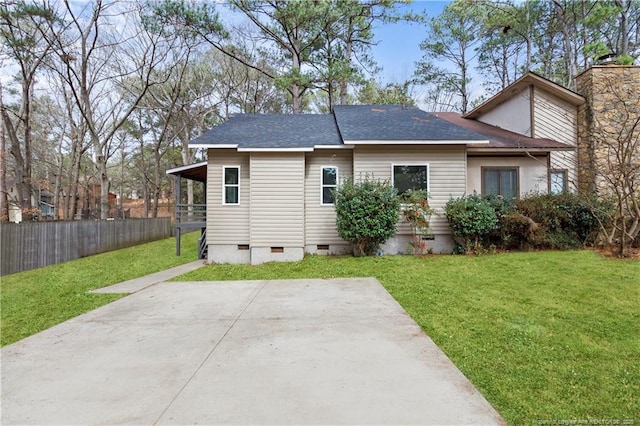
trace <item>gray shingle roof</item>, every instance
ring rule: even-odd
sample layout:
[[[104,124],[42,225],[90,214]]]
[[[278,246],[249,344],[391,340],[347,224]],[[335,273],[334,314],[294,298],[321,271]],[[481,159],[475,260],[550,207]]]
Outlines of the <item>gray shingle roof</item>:
[[[439,118],[435,113],[429,113],[414,107],[403,107],[399,105],[340,105],[334,107],[334,114],[239,114],[191,141],[190,145],[236,145],[240,149],[257,149],[264,148],[279,149],[312,148],[318,145],[342,145],[345,141],[350,142],[369,141],[388,142],[433,141],[458,141],[462,142],[487,141],[487,135],[472,128]]]
[[[382,141],[483,141],[488,139],[483,135],[478,134],[437,117],[433,114],[426,112],[414,107],[404,107],[400,105],[344,105],[334,107],[334,112],[343,140],[348,141],[365,141],[369,140]]]
[[[574,148],[561,142],[555,140],[544,138],[532,138],[472,119],[466,118],[459,113],[451,112],[442,112],[436,114],[441,118],[459,126],[464,127],[471,131],[484,135],[490,142],[489,144],[480,146],[480,148],[491,149],[525,149],[554,150],[573,150]]]
[[[239,114],[213,128],[189,143],[193,145],[201,144],[210,145],[238,144],[238,148],[301,148],[312,147],[316,145],[341,145],[342,141],[333,115],[329,114],[314,115],[316,114],[282,114],[274,115],[252,114]]]

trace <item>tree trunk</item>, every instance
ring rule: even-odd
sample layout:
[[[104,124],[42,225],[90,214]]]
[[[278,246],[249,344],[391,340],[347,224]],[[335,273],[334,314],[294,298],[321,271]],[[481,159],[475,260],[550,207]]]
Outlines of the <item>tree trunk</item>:
[[[107,172],[107,164],[105,156],[98,156],[98,170],[100,178],[100,219],[104,220],[108,218],[109,212],[109,194],[110,184]]]
[[[75,216],[78,211],[78,205],[77,201],[80,176],[81,158],[81,151],[77,141],[74,143],[72,163],[70,173],[69,192],[67,197],[68,209],[68,219],[74,220]]]
[[[8,199],[7,195],[6,170],[6,145],[4,119],[0,118],[0,222],[4,222],[9,220]],[[0,86],[0,108],[2,108],[1,92],[2,88]]]
[[[628,28],[627,19],[627,15],[628,11],[631,6],[630,1],[626,0],[617,0],[616,3],[621,9],[619,16],[618,22],[619,32],[619,42],[617,48],[617,53],[620,55],[625,54],[629,55],[629,40],[627,26]]]
[[[33,192],[32,183],[31,150],[31,111],[32,109],[31,102],[33,81],[24,79],[23,82],[23,95],[24,93],[23,106],[24,110],[23,114],[23,134],[24,154],[22,176],[22,189],[21,193],[22,197],[23,221],[31,221],[33,217],[32,192]],[[17,147],[18,152],[21,149]]]
[[[466,64],[464,55],[462,59],[461,74],[461,87],[462,109],[462,114],[465,114],[467,112],[469,100],[468,101],[467,82],[467,77]]]
[[[294,44],[293,49],[291,53],[292,55],[292,71],[295,77],[296,76],[295,80],[293,80],[290,88],[290,92],[292,96],[292,111],[295,115],[301,113],[301,90],[298,79],[301,71],[300,66],[300,58],[298,52],[298,46]]]
[[[349,77],[345,76],[340,80],[340,86],[339,101],[341,105],[347,105],[348,87],[348,83]],[[351,59],[353,46],[353,41],[349,38],[345,44],[345,52],[343,60],[349,67]],[[348,35],[352,33],[353,24],[350,19],[349,27],[349,31]]]
[[[566,65],[568,75],[566,77],[568,81],[565,82],[570,89],[575,89],[575,83],[574,78],[577,74],[577,68],[576,59],[573,54],[572,41],[574,37],[574,32],[569,26],[567,20],[566,11],[560,3],[556,0],[554,3],[556,15],[560,24],[560,28],[562,35],[562,39],[564,62]]]
[[[153,198],[152,217],[156,218],[158,214],[158,209],[160,186],[160,164],[161,158],[159,152],[159,147],[156,146],[156,149],[154,153],[154,177],[153,186],[154,184]]]
[[[54,193],[53,205],[54,213],[54,219],[59,221],[60,217],[59,215],[60,209],[60,193],[62,189],[62,184],[63,162],[62,153],[60,149],[60,154],[58,167],[55,178]],[[64,217],[64,210],[63,215]]]

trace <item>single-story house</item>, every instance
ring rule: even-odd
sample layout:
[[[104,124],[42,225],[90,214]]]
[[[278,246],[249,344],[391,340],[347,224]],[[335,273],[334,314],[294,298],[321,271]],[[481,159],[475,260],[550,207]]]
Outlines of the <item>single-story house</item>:
[[[336,230],[332,191],[347,176],[388,180],[401,192],[410,187],[426,189],[430,195],[430,204],[436,211],[429,226],[434,239],[427,244],[435,252],[450,252],[454,247],[443,208],[449,199],[473,193],[520,197],[533,192],[544,193],[571,190],[576,178],[577,109],[585,101],[583,97],[535,74],[529,73],[467,114],[426,112],[417,108],[398,105],[337,105],[332,114],[273,115],[239,114],[193,140],[189,147],[207,149],[206,178],[206,241],[209,262],[258,264],[269,261],[293,261],[303,258],[305,253],[328,254],[352,252],[351,246],[340,238]],[[397,235],[381,248],[385,254],[409,252],[410,228],[400,221]],[[178,169],[184,173],[189,170],[187,166]]]

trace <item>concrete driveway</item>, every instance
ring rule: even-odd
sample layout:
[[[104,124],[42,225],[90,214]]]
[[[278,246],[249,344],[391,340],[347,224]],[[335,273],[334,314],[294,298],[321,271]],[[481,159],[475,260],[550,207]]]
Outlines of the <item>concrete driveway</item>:
[[[484,424],[504,424],[499,415],[374,278],[355,279],[160,283],[2,349],[2,424]]]

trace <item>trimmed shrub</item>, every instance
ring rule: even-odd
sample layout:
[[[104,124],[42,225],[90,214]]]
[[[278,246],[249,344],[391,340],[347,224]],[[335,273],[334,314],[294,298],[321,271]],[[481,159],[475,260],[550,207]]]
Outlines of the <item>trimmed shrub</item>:
[[[487,200],[476,194],[449,200],[445,206],[445,213],[449,223],[455,241],[458,246],[456,251],[466,253],[479,253],[486,247],[485,240],[489,234],[498,228],[498,217],[495,210]]]
[[[395,234],[397,222],[399,218],[400,200],[396,190],[389,182],[370,179],[367,177],[356,184],[352,178],[345,179],[339,187],[334,191],[337,229],[340,237],[354,245],[354,255],[374,255],[380,246]]]

